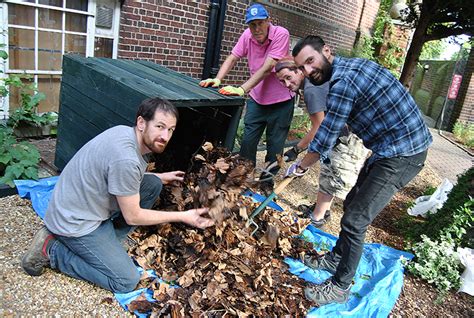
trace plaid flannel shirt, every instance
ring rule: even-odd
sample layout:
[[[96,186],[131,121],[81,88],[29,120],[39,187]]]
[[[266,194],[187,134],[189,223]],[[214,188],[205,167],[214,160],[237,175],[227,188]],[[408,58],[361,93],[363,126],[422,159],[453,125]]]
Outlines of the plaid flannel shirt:
[[[365,146],[372,151],[369,164],[378,159],[413,155],[426,150],[432,141],[432,137],[414,100],[403,86],[388,70],[373,62],[365,59],[335,57],[332,65],[333,69],[330,81],[330,88],[327,100],[327,113],[315,137],[309,146],[309,152],[319,152],[322,163],[326,160],[340,133],[346,123],[350,126],[351,130],[362,139]]]

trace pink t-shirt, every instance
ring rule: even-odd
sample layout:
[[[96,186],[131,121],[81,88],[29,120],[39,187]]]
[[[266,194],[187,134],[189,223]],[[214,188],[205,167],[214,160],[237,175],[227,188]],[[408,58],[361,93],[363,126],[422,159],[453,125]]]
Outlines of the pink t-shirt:
[[[250,29],[246,29],[240,37],[237,43],[233,49],[232,54],[239,58],[247,57],[251,76],[255,73],[263,66],[266,59],[270,57],[278,60],[288,55],[289,51],[289,33],[285,28],[278,26],[274,26],[270,24],[267,40],[262,44],[258,43],[252,36]],[[295,95],[279,82],[276,76],[274,69],[272,69],[271,73],[252,89],[249,94],[258,104],[266,105],[273,104],[291,99]]]

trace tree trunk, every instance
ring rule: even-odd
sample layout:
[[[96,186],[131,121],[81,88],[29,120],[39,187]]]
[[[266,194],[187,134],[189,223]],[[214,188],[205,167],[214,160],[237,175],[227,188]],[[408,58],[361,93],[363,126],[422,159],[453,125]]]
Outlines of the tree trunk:
[[[423,45],[426,40],[426,34],[427,30],[432,18],[433,14],[428,6],[423,3],[420,18],[418,22],[417,26],[413,35],[411,44],[406,56],[404,66],[399,80],[405,87],[409,88],[413,79],[417,63],[419,59]]]

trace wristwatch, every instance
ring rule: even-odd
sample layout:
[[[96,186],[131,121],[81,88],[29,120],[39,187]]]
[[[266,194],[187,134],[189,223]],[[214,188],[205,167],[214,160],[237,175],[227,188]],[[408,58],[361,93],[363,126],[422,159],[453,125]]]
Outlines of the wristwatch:
[[[307,147],[303,148],[298,147],[298,144],[295,144],[293,147],[294,151],[298,154],[299,154],[305,150],[307,149]]]

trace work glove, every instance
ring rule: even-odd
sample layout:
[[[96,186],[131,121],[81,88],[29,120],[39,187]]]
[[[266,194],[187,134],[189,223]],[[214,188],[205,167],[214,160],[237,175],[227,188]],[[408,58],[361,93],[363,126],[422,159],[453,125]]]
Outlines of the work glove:
[[[303,170],[299,165],[300,165],[300,161],[296,161],[298,162],[292,164],[287,170],[285,174],[285,178],[288,177],[301,177],[306,174],[306,173],[309,169],[307,168]]]
[[[212,87],[217,88],[221,84],[221,80],[220,80],[217,78],[211,79],[213,78],[208,78],[208,79],[200,81],[199,85],[202,87],[208,87],[212,85]]]
[[[241,87],[226,86],[222,88],[219,91],[220,94],[231,96],[243,96],[245,93],[244,89]]]
[[[293,146],[293,147],[284,153],[284,158],[286,162],[290,162],[296,160],[298,156],[298,154],[302,152],[305,149],[301,149],[296,145]]]

